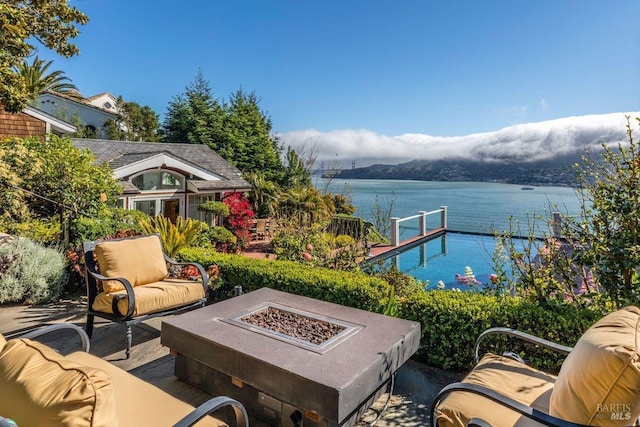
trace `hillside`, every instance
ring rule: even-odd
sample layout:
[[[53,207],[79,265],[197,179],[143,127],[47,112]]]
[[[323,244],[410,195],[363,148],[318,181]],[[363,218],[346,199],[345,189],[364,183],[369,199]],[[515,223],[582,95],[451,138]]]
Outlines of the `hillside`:
[[[465,160],[418,160],[396,165],[388,165],[378,164],[365,167],[339,171],[335,178],[343,179],[393,179],[439,181],[481,181],[499,182],[526,185],[543,185],[574,186],[576,182],[573,166],[579,159],[577,155],[568,155],[548,161],[496,163],[496,162]]]

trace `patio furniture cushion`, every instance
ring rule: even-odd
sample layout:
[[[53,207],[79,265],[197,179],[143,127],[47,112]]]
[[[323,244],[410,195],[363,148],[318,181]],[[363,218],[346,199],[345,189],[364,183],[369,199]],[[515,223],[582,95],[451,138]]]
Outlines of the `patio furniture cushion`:
[[[43,344],[26,339],[13,339],[6,343],[0,355],[0,415],[13,419],[20,426],[38,427],[42,426],[105,427],[118,425],[114,400],[114,391],[110,378],[101,370],[70,360]]]
[[[485,386],[529,406],[548,412],[549,399],[555,380],[555,376],[540,371],[509,358],[488,353],[465,378],[464,382]],[[521,425],[539,425],[523,418],[516,412],[510,410],[484,397],[475,394],[464,392],[457,392],[447,396],[440,403],[436,411],[439,427],[469,425],[470,419],[466,414],[472,413],[474,418],[480,418],[490,423],[493,427]]]
[[[102,242],[96,245],[95,251],[100,271],[103,276],[125,278],[134,286],[142,285],[163,280],[168,274],[167,266],[164,257],[161,241],[157,236],[152,235],[133,239]],[[108,281],[102,281],[102,287],[105,292],[112,292],[125,289],[120,282],[114,280]]]
[[[550,400],[550,414],[571,422],[592,425],[631,425],[640,415],[640,308],[631,306],[612,313],[601,319],[585,332],[563,363]]]
[[[185,416],[193,410],[192,406],[170,395],[158,388],[134,376],[110,363],[85,352],[80,351],[67,355],[67,358],[77,363],[96,367],[105,372],[112,380],[115,398],[115,405],[118,409],[118,417],[121,426],[135,426],[139,427],[150,426],[165,426],[169,425]],[[196,425],[203,426],[218,427],[228,425],[213,417],[207,416]]]
[[[202,283],[198,281],[183,280],[175,279],[168,279],[134,287],[135,301],[135,309],[133,317],[166,310],[172,308],[195,302],[203,298],[205,294]],[[113,314],[112,301],[118,294],[126,296],[118,302],[118,311],[123,314],[127,312],[128,306],[128,300],[125,289],[113,292],[108,293],[104,292],[97,295],[92,306],[92,310]]]

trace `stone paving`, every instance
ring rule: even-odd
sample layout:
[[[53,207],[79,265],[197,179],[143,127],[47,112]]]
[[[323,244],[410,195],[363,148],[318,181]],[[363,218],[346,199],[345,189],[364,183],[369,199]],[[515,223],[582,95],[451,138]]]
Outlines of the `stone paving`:
[[[120,325],[96,319],[96,323],[89,352],[104,359],[142,379],[195,406],[209,399],[211,396],[178,380],[173,374],[174,360],[168,349],[160,344],[161,317],[133,327],[133,344],[131,357],[125,360],[124,351],[125,343],[124,328]],[[388,406],[374,425],[382,427],[408,427],[429,425],[430,404],[438,391],[447,384],[458,380],[463,375],[434,369],[410,360],[398,371],[393,392],[389,400],[387,392],[369,409],[357,426],[367,426],[378,418],[380,411],[388,401]],[[85,317],[82,300],[64,299],[54,303],[36,306],[18,305],[0,305],[0,332],[8,338],[12,335],[51,323],[68,322],[84,326]],[[267,427],[265,423],[251,418],[251,427]]]

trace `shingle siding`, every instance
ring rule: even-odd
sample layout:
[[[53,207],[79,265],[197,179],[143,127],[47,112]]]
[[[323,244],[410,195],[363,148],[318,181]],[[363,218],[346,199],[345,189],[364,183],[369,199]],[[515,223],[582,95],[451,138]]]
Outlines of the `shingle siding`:
[[[43,121],[21,112],[16,114],[11,114],[5,111],[1,105],[0,108],[0,139],[10,138],[14,137],[23,138],[35,136],[45,136],[46,132],[46,123]]]

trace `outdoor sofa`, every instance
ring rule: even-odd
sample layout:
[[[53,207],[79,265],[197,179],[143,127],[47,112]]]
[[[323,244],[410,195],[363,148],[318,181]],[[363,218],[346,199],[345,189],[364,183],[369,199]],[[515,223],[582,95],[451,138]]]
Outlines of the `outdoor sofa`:
[[[0,417],[11,419],[20,427],[119,427],[131,426],[142,427],[159,427],[166,426],[185,427],[194,425],[220,427],[228,424],[208,415],[223,407],[230,406],[234,411],[236,426],[248,427],[247,412],[242,404],[228,397],[216,397],[195,408],[158,388],[89,353],[89,338],[81,328],[71,324],[54,324],[18,338],[7,340],[0,334]],[[34,339],[48,333],[69,328],[80,334],[84,351],[77,351],[64,355]]]

